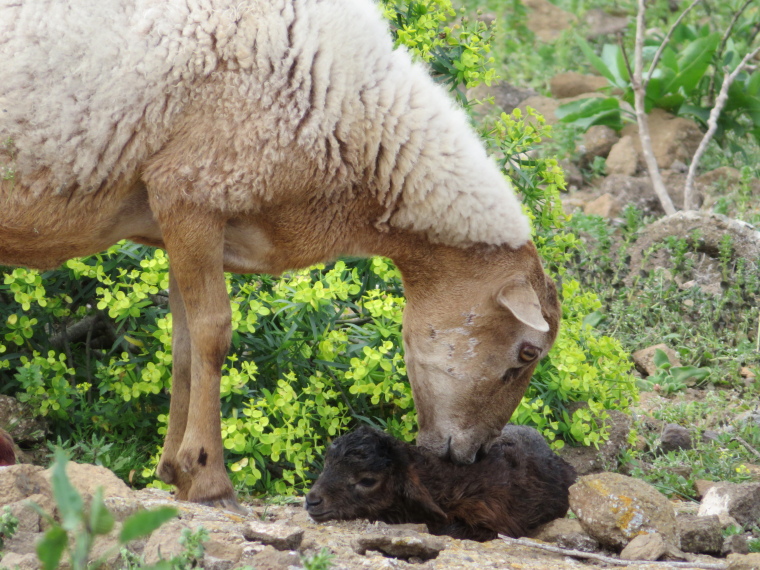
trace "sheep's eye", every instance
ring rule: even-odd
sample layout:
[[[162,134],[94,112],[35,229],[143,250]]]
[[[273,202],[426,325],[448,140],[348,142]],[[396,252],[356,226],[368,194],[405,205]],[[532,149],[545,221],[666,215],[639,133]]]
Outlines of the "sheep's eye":
[[[365,477],[358,481],[357,485],[364,487],[370,487],[374,486],[377,482],[377,479],[368,477]]]
[[[539,348],[529,344],[525,344],[527,345],[522,346],[519,353],[519,359],[525,363],[529,363],[535,360],[539,356],[540,352]]]

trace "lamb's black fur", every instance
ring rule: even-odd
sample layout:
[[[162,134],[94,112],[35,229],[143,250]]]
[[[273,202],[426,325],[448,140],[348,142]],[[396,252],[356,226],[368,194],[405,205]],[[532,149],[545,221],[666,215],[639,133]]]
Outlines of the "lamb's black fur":
[[[431,533],[481,541],[493,539],[499,533],[514,537],[524,536],[533,528],[566,514],[568,507],[568,490],[576,476],[574,468],[553,453],[537,430],[524,426],[507,425],[484,458],[471,465],[456,465],[437,457],[421,448],[399,441],[380,431],[365,427],[336,439],[327,452],[324,470],[306,498],[306,508],[314,520],[367,518],[392,523],[426,523]]]

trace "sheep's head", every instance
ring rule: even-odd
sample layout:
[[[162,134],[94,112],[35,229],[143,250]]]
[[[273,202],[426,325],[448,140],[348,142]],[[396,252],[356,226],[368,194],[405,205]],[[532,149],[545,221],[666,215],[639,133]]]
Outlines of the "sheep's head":
[[[14,465],[16,462],[13,439],[8,432],[0,428],[0,466],[5,466]]]
[[[381,432],[367,427],[363,427],[336,439],[327,451],[324,469],[305,499],[305,507],[312,518],[319,522],[333,519],[342,520],[361,518],[391,522],[404,522],[433,520],[446,517],[409,467],[409,457],[404,444]]]
[[[404,278],[407,301],[404,318],[405,359],[417,409],[420,430],[417,442],[441,457],[449,457],[457,463],[472,463],[479,452],[486,452],[519,403],[539,360],[546,355],[555,340],[561,313],[555,286],[543,270],[535,248],[531,242],[517,249],[506,247],[440,248],[426,259],[420,256],[399,263]]]

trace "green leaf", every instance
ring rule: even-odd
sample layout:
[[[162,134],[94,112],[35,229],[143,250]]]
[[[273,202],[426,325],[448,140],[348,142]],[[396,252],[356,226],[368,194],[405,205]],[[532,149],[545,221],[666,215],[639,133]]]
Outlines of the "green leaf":
[[[618,130],[622,129],[622,121],[619,102],[617,98],[612,97],[606,98],[597,97],[584,99],[572,102],[561,106],[556,110],[555,114],[562,122],[574,124],[585,129],[593,125],[602,124]]]
[[[70,482],[66,473],[66,466],[68,459],[64,451],[57,447],[55,454],[56,459],[52,469],[52,489],[61,517],[61,522],[62,526],[65,530],[74,531],[84,519],[84,515],[83,511],[84,507],[82,499],[80,495]]]
[[[711,372],[711,368],[700,368],[693,366],[683,366],[681,367],[673,367],[670,371],[674,379],[678,382],[684,383],[689,380],[697,382],[708,377]]]
[[[612,83],[617,85],[615,76],[604,61],[598,56],[596,54],[589,44],[579,34],[575,33],[575,38],[581,50],[591,64],[596,68],[598,72]]]
[[[106,507],[103,501],[103,487],[98,487],[93,497],[90,509],[90,530],[96,535],[104,535],[109,533],[112,529],[114,525],[114,518]]]
[[[54,570],[58,567],[61,556],[68,540],[68,533],[60,526],[54,526],[46,532],[43,538],[38,544],[36,548],[37,554],[43,566],[43,570]]]
[[[668,93],[680,90],[686,95],[692,92],[706,72],[712,60],[722,35],[716,32],[693,42],[687,45],[686,49],[682,52],[678,62],[679,71],[676,76],[665,88]]]
[[[601,59],[607,67],[614,78],[613,83],[617,86],[623,88],[627,87],[630,82],[630,77],[625,62],[622,51],[617,44],[605,44],[602,49],[602,54]]]
[[[150,535],[155,530],[165,523],[178,515],[177,509],[170,507],[163,507],[153,510],[141,511],[131,516],[125,520],[119,538],[120,542],[124,544],[135,539]]]
[[[670,361],[667,355],[664,351],[660,349],[656,349],[654,355],[653,359],[655,366],[659,369],[670,369],[671,365]]]

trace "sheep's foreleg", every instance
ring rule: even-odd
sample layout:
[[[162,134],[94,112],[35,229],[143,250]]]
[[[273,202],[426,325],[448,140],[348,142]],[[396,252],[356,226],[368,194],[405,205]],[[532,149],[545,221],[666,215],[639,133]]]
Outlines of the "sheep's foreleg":
[[[170,269],[170,279],[169,300],[172,317],[172,384],[169,423],[165,439],[163,453],[157,469],[157,474],[163,481],[176,486],[176,498],[187,501],[192,481],[191,477],[177,466],[177,457],[185,432],[190,401],[191,371],[191,344],[184,303],[172,269]]]
[[[159,218],[177,292],[182,298],[190,348],[190,375],[189,398],[181,392],[177,407],[181,416],[185,406],[181,398],[186,398],[186,424],[180,445],[172,464],[192,480],[186,494],[187,500],[225,507],[237,507],[234,490],[224,467],[220,414],[220,386],[221,368],[229,348],[231,336],[231,310],[223,273],[224,219],[193,206],[179,208],[175,205],[170,214],[163,219]],[[180,428],[178,423],[174,433],[175,438]]]

